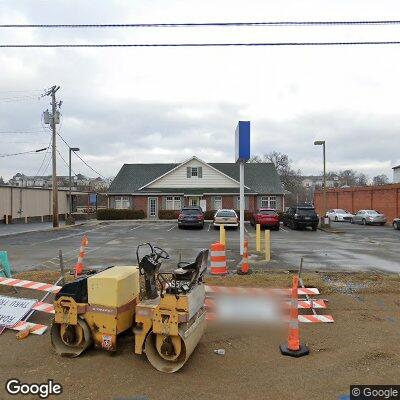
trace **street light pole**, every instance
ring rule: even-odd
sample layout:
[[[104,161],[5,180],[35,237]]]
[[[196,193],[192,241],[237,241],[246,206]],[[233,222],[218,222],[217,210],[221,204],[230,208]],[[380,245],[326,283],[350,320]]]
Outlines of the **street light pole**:
[[[326,215],[327,207],[327,197],[326,178],[326,146],[325,148],[326,143],[325,140],[314,141],[314,145],[322,145],[323,149],[323,217],[327,216]]]
[[[69,147],[69,206],[70,217],[71,219],[73,210],[72,203],[72,175],[71,173],[72,169],[71,164],[72,166],[71,157],[71,153],[74,152],[78,151],[81,149],[74,147],[76,148],[73,148]]]

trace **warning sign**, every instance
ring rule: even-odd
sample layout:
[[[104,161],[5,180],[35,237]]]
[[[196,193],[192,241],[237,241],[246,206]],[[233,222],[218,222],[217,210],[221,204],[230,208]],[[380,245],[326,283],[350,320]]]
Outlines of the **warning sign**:
[[[20,321],[32,308],[36,304],[37,300],[33,299],[16,298],[4,296],[0,296],[0,326],[11,327]]]

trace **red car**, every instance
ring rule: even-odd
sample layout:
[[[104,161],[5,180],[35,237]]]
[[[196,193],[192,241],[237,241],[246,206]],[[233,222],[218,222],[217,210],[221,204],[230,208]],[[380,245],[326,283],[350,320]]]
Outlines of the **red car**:
[[[272,228],[276,230],[279,230],[280,224],[279,217],[275,209],[267,208],[260,208],[259,210],[254,213],[251,217],[250,221],[251,225],[255,227],[257,223],[262,227],[267,228]]]

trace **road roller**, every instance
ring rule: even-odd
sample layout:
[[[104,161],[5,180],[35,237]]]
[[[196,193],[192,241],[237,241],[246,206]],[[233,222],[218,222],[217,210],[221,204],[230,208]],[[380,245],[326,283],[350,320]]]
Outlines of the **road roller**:
[[[149,243],[143,243],[136,249],[137,265],[127,266],[112,266],[91,274],[86,274],[63,286],[57,294],[54,303],[55,315],[51,329],[51,342],[56,352],[62,356],[77,357],[91,346],[111,352],[116,351],[118,335],[129,330],[134,334],[134,353],[139,354],[145,353],[150,363],[159,371],[169,373],[177,372],[188,359],[203,335],[205,327],[205,290],[203,278],[207,268],[208,256],[208,249],[200,251],[194,262],[179,262],[175,270],[168,272],[160,272],[162,260],[169,259],[168,252]]]

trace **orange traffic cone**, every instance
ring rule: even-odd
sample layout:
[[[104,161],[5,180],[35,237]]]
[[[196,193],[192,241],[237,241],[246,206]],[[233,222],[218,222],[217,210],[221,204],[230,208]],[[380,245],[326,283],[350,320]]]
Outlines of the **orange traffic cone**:
[[[83,261],[83,260],[85,253],[84,254],[85,247],[87,247],[89,243],[86,235],[85,234],[82,238],[81,243],[80,250],[77,263],[76,264],[74,268],[74,272],[75,278],[76,278],[83,273],[84,266]]]
[[[284,344],[280,345],[281,354],[294,357],[299,357],[304,356],[309,354],[309,349],[304,345],[300,344],[299,330],[298,315],[298,286],[299,280],[298,275],[293,275],[293,284],[291,294],[291,303],[289,325],[288,344]]]
[[[244,243],[244,250],[242,258],[242,262],[241,266],[238,270],[237,273],[241,275],[249,274],[250,273],[250,269],[248,261],[248,240],[245,240]]]

